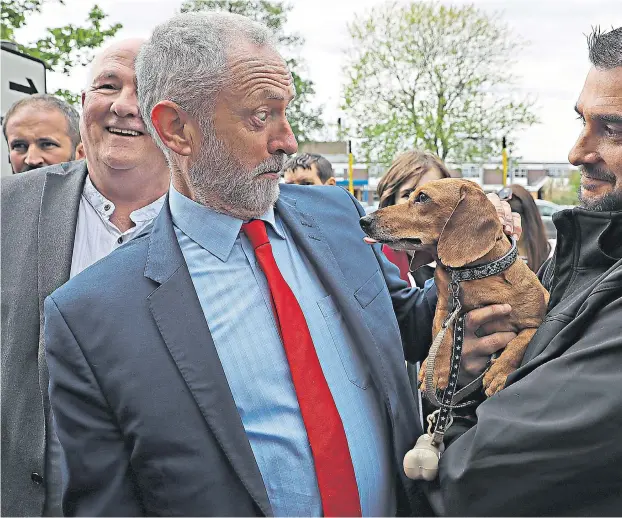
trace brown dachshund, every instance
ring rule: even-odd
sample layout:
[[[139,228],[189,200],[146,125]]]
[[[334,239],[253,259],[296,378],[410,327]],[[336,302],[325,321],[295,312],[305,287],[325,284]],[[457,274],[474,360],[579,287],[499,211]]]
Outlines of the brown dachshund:
[[[386,243],[394,249],[415,251],[411,268],[415,269],[428,261],[430,253],[436,260],[435,282],[439,293],[432,332],[436,337],[448,315],[450,273],[448,268],[470,267],[491,262],[504,256],[511,248],[511,243],[505,235],[495,209],[481,188],[472,181],[459,179],[444,179],[427,183],[411,194],[408,203],[384,208],[361,219],[361,226],[370,237],[369,242],[376,241]],[[518,334],[491,364],[483,379],[483,386],[488,397],[505,387],[506,377],[519,366],[528,345],[545,315],[549,295],[535,275],[522,260],[518,259],[507,269],[499,274],[480,279],[461,282],[460,301],[463,305],[460,314],[488,305],[509,303],[513,308],[507,318],[508,329]],[[451,325],[439,346],[434,365],[433,388],[443,390],[448,386],[452,348],[453,330]],[[425,389],[425,362],[420,373],[421,389]]]

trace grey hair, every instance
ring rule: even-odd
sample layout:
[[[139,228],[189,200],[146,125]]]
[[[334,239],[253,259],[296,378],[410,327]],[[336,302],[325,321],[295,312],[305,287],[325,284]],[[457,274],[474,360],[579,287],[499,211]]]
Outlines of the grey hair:
[[[74,151],[81,141],[79,126],[80,118],[79,114],[75,108],[65,101],[59,98],[49,94],[36,94],[16,101],[8,110],[3,120],[2,129],[6,140],[8,140],[6,128],[11,117],[22,108],[35,105],[41,107],[45,110],[57,110],[63,115],[67,123],[67,133],[71,141]]]
[[[620,67],[622,66],[622,27],[606,32],[601,31],[600,27],[596,27],[588,37],[589,58],[591,62],[596,68],[605,69],[605,70]]]
[[[180,14],[157,26],[149,40],[143,45],[136,60],[135,67],[138,90],[138,101],[141,114],[147,129],[170,161],[171,152],[161,141],[151,121],[151,110],[161,100],[171,100],[194,117],[204,111],[213,112],[217,95],[227,83],[228,55],[231,48],[236,42],[247,41],[258,46],[270,46],[276,48],[272,34],[267,27],[240,15],[223,12],[190,12]]]

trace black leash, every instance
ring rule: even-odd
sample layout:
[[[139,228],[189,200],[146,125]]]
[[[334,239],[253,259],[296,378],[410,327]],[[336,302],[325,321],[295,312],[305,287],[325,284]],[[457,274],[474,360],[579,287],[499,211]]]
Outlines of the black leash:
[[[495,261],[474,267],[446,268],[451,277],[449,286],[450,306],[450,312],[434,340],[430,350],[426,364],[426,396],[438,409],[428,417],[428,433],[432,438],[432,444],[440,445],[447,430],[453,422],[452,410],[471,405],[475,401],[461,402],[477,388],[486,371],[461,389],[456,391],[463,349],[465,329],[465,315],[460,314],[462,307],[460,300],[460,283],[466,281],[477,280],[499,274],[508,269],[516,260],[518,256],[517,244],[515,239],[511,237],[512,247],[505,255]],[[453,342],[448,385],[439,399],[432,385],[435,359],[439,348],[443,340],[447,330],[454,323]]]

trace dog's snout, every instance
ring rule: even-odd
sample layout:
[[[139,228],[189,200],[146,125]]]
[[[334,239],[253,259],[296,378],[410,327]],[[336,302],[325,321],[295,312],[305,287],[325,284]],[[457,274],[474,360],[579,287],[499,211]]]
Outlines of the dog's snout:
[[[371,227],[373,222],[373,216],[369,215],[360,218],[360,225],[363,230],[363,231],[367,232]]]

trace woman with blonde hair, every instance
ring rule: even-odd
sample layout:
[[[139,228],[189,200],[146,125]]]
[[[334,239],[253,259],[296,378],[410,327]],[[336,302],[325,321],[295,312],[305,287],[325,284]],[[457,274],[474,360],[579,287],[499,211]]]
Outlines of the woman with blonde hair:
[[[377,193],[379,197],[379,208],[390,206],[407,202],[410,194],[419,187],[430,181],[451,177],[449,170],[440,158],[431,152],[414,150],[405,152],[396,158],[379,182],[377,188]],[[401,278],[412,285],[409,274],[410,255],[405,251],[394,250],[384,244],[383,251],[388,259],[399,268]],[[433,268],[425,265],[412,274],[416,284],[421,287],[425,281],[433,276]]]

